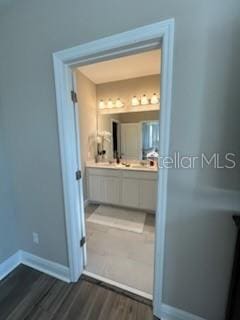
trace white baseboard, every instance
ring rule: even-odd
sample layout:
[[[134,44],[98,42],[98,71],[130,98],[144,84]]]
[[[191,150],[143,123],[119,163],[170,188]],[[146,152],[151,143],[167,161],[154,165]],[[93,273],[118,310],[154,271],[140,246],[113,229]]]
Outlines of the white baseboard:
[[[162,308],[162,313],[161,320],[207,320],[203,318],[184,311],[173,307],[165,304],[162,304],[161,310]]]
[[[20,251],[21,261],[21,263],[25,265],[33,268],[44,273],[54,277],[68,283],[70,282],[69,269],[68,267],[59,264],[39,257],[31,254],[24,251]]]
[[[39,257],[35,255],[33,255],[24,251],[19,250],[17,252],[2,263],[0,265],[0,280],[1,280],[5,277],[18,266],[18,265],[23,264],[37,270],[54,277],[68,283],[70,282],[70,275],[69,268],[65,266],[59,264]]]
[[[0,265],[0,280],[2,280],[4,278],[12,271],[22,262],[20,262],[21,256],[20,258],[20,253],[18,250],[17,252],[8,258],[3,262]]]

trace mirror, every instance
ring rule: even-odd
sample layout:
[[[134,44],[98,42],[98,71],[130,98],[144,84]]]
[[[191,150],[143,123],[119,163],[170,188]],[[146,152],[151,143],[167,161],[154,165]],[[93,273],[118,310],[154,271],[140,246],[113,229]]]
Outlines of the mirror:
[[[98,135],[105,138],[102,139],[102,150],[104,153],[105,159],[110,160],[115,159],[119,157],[125,160],[140,160],[157,159],[159,150],[159,111],[154,111],[132,112],[109,114],[103,114],[99,113],[97,121],[98,125]]]

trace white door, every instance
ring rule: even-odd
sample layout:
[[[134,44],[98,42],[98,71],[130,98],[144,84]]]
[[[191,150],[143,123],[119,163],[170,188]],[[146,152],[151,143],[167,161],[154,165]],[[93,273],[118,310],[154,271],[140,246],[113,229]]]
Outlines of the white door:
[[[76,191],[75,199],[75,203],[74,203],[76,215],[75,224],[76,234],[78,234],[79,238],[74,240],[74,245],[77,249],[78,255],[72,258],[74,266],[74,273],[71,275],[72,281],[77,281],[81,275],[87,262],[86,248],[86,244],[80,247],[80,243],[83,238],[86,237],[85,222],[85,218],[83,192],[83,186],[82,179],[75,179],[76,186],[73,186]],[[81,170],[82,165],[81,164],[80,141],[79,116],[79,107],[76,100],[74,102],[74,96],[70,97],[73,105],[72,112],[74,126],[73,130],[74,136],[72,134],[72,145],[76,147],[72,151],[72,155],[71,155],[74,160],[73,166],[76,171]],[[68,69],[68,74],[69,80],[68,84],[72,86],[69,88],[69,92],[77,92],[77,88],[75,75],[71,69]]]
[[[121,124],[121,155],[123,159],[135,160],[139,159],[140,155],[140,136],[139,134],[140,128],[138,123],[124,123],[126,124]]]

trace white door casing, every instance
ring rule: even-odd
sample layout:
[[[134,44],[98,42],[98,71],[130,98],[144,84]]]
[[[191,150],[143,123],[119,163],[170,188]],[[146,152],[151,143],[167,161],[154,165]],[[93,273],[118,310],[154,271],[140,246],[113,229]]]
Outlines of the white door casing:
[[[84,233],[82,220],[82,213],[84,207],[82,193],[82,184],[75,180],[75,173],[81,166],[78,154],[76,135],[74,106],[71,100],[72,80],[72,69],[78,66],[115,58],[145,51],[156,49],[161,47],[162,51],[161,60],[162,66],[161,70],[160,125],[160,152],[161,156],[169,156],[170,134],[171,103],[173,56],[174,32],[174,19],[169,19],[164,21],[141,27],[64,50],[57,52],[53,54],[54,71],[56,92],[58,124],[64,201],[65,210],[66,230],[70,275],[70,281],[77,281],[82,273],[84,266],[84,252],[79,243],[81,238]],[[165,239],[167,195],[168,171],[167,167],[160,170],[158,184],[156,225],[154,275],[153,309],[156,316],[160,318],[163,313],[163,280]]]

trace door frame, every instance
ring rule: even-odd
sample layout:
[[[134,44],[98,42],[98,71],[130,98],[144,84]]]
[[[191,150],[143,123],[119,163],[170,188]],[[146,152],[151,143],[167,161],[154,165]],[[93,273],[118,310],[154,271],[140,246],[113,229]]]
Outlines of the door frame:
[[[161,63],[160,128],[160,152],[161,156],[169,156],[172,89],[173,56],[174,38],[174,19],[167,20],[155,23],[94,41],[54,53],[53,58],[55,81],[59,137],[65,212],[66,230],[70,277],[70,281],[76,282],[83,271],[83,249],[80,249],[80,240],[82,236],[81,218],[84,212],[84,205],[82,195],[82,185],[75,179],[75,172],[81,167],[76,138],[76,130],[74,122],[74,109],[71,97],[71,91],[73,88],[72,73],[72,69],[78,66],[84,65],[159,48],[162,48]],[[167,197],[168,169],[164,168],[159,171],[158,186],[158,194],[156,220],[154,275],[153,308],[154,314],[160,317],[162,313],[163,295],[163,277],[164,271],[165,237],[167,206]]]
[[[113,137],[113,123],[117,123],[118,125],[117,133],[118,139],[118,153],[120,157],[121,153],[121,130],[120,125],[121,125],[120,121],[113,118],[110,119],[111,129],[111,133]],[[112,150],[111,150],[113,154],[113,147],[112,145]],[[114,116],[113,114],[112,116]],[[114,155],[113,156],[114,158]]]

